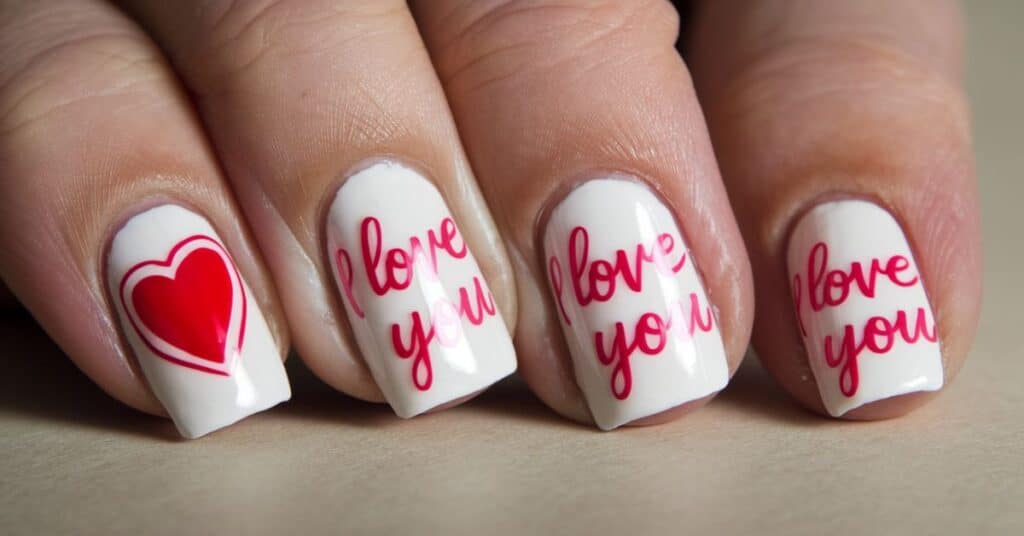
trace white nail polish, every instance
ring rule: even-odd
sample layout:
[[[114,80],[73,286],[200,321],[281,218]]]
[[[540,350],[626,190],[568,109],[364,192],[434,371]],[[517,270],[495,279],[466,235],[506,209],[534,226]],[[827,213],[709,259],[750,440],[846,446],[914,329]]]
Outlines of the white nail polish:
[[[803,216],[791,235],[788,256],[791,289],[800,330],[824,405],[831,415],[840,416],[867,403],[906,393],[939,390],[943,384],[943,367],[934,318],[916,263],[902,229],[890,213],[873,203],[861,200],[842,200],[820,204]]]
[[[277,347],[261,311],[220,238],[206,219],[178,205],[161,205],[134,216],[117,232],[109,249],[107,272],[109,289],[125,335],[153,392],[165,407],[183,436],[194,439],[289,399],[290,389]]]
[[[683,237],[672,214],[648,187],[626,177],[591,180],[574,189],[551,213],[544,236],[547,275],[573,362],[576,377],[598,426],[606,431],[716,392],[727,384],[729,374],[723,343],[714,314]]]
[[[339,190],[329,210],[327,225],[327,248],[335,279],[359,347],[378,385],[398,417],[408,418],[485,388],[516,371],[516,357],[510,337],[494,299],[474,257],[437,188],[413,169],[390,161],[376,163],[348,178]]]

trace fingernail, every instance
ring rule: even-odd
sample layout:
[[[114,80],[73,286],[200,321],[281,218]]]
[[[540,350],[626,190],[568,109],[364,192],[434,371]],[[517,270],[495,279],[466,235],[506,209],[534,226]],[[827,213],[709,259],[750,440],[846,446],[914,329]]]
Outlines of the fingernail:
[[[728,381],[728,365],[716,319],[684,239],[672,214],[647,186],[624,177],[589,180],[573,190],[551,213],[545,232],[544,244],[549,282],[574,365],[575,375],[598,426],[605,431],[708,395],[722,389]]]
[[[178,205],[161,205],[134,216],[117,232],[110,246],[107,271],[108,285],[125,335],[152,390],[169,413],[181,434],[189,439],[199,437],[289,399],[290,389],[277,347],[263,315],[221,239],[206,219]]]
[[[374,378],[397,415],[405,419],[487,387],[515,371],[517,361],[510,337],[488,286],[449,209],[436,187],[412,168],[385,160],[351,175],[339,189],[329,209],[326,232],[328,253],[339,292],[360,350]]]
[[[820,204],[804,215],[792,232],[788,253],[788,264],[797,321],[824,405],[831,415],[840,416],[867,403],[911,392],[939,390],[943,384],[943,368],[933,313],[924,289],[917,266],[903,231],[891,214],[873,203],[861,200],[842,200]]]

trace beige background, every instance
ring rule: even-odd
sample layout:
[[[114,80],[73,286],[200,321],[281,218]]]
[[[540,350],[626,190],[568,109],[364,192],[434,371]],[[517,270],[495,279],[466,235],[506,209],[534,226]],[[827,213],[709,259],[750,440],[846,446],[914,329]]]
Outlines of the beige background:
[[[557,419],[517,383],[505,383],[471,404],[438,415],[402,422],[389,415],[388,408],[357,403],[329,391],[293,360],[290,365],[296,393],[293,402],[197,442],[176,441],[171,423],[135,413],[106,397],[65,360],[30,321],[0,319],[0,533],[35,534],[64,533],[413,533],[434,532],[627,534],[733,532],[833,534],[862,533],[1024,534],[1024,420],[1021,264],[1024,260],[1024,148],[1022,142],[1024,83],[1024,2],[977,0],[967,5],[972,25],[968,83],[974,103],[986,253],[986,305],[972,356],[960,376],[937,401],[905,419],[867,424],[839,423],[816,417],[794,406],[755,363],[749,360],[726,391],[707,408],[679,422],[658,427],[601,433]]]

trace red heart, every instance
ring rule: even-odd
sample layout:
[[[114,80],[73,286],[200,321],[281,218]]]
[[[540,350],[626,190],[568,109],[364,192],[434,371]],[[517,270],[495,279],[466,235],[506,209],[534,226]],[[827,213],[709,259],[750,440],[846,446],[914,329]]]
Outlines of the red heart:
[[[217,242],[208,237],[198,236],[183,240],[173,248],[165,261],[147,261],[137,265],[127,272],[122,284],[122,297],[125,307],[133,309],[134,314],[129,316],[146,345],[157,354],[174,363],[207,372],[226,375],[231,371],[227,358],[240,350],[244,331],[245,297],[234,266],[228,266],[229,258]],[[234,286],[242,293],[241,314],[237,345],[231,339],[233,328]],[[135,324],[135,318],[144,326],[145,331]],[[130,296],[123,295],[126,289]]]

